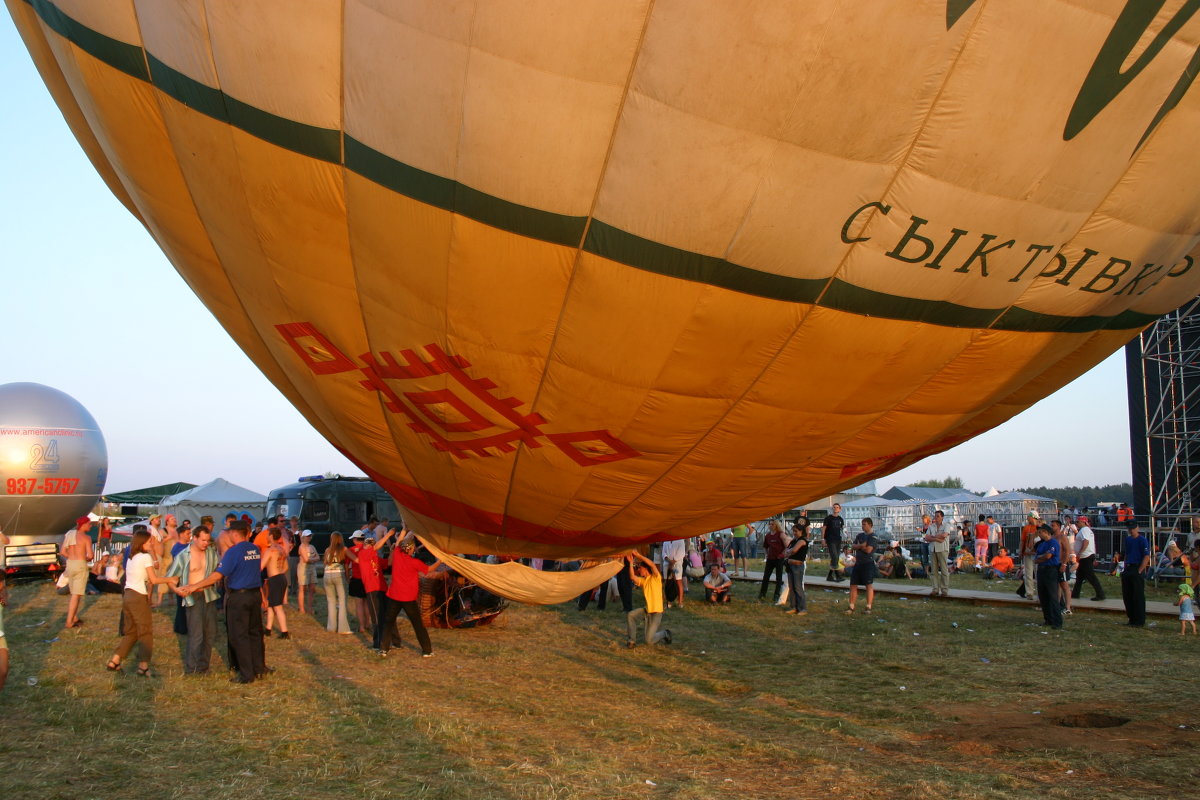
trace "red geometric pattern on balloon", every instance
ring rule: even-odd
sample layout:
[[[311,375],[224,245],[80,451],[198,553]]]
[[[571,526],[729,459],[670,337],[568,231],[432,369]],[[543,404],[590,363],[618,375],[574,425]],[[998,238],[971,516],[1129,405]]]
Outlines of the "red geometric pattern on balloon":
[[[423,346],[424,357],[413,349],[401,349],[398,356],[388,351],[360,354],[357,362],[346,355],[309,321],[276,325],[284,340],[314,374],[324,376],[357,370],[363,378],[359,383],[366,390],[380,394],[388,411],[407,417],[407,427],[428,438],[434,448],[460,458],[491,457],[496,453],[512,453],[519,443],[536,449],[548,441],[581,466],[592,466],[637,457],[640,453],[606,430],[547,434],[542,428],[549,423],[540,414],[519,412],[522,401],[514,397],[498,397],[494,380],[472,377],[466,370],[472,365],[462,356],[447,354],[437,343]],[[443,374],[457,384],[451,389],[399,391],[390,383],[415,380]],[[437,409],[452,413],[458,418],[452,421]]]

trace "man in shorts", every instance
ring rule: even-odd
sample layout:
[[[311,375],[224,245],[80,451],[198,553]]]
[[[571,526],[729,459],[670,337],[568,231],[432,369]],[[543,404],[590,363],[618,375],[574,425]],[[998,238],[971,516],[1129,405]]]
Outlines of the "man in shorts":
[[[861,523],[862,530],[855,538],[851,546],[855,561],[851,570],[850,581],[849,609],[845,613],[854,614],[858,590],[860,586],[866,588],[866,610],[869,614],[873,610],[874,596],[873,582],[875,571],[874,551],[876,544],[873,534],[873,520],[865,517]]]
[[[739,561],[740,563],[740,575],[746,576],[746,561],[747,539],[752,534],[753,528],[748,522],[735,526],[731,529],[732,535],[732,552],[735,574],[739,574]]]
[[[1057,562],[1059,585],[1058,605],[1062,614],[1072,615],[1070,582],[1071,576],[1069,557],[1073,550],[1073,540],[1066,526],[1052,519],[1051,524],[1052,533],[1059,546],[1059,554]]]
[[[267,617],[264,635],[270,638],[275,619],[279,624],[279,639],[289,639],[290,635],[287,629],[285,606],[287,586],[287,555],[282,543],[282,532],[277,524],[269,529],[269,544],[263,556],[263,564],[262,568],[266,575],[265,591],[267,603]]]
[[[676,602],[679,607],[683,605],[686,588],[686,580],[684,571],[687,554],[686,549],[687,539],[680,539],[662,543],[662,550],[663,568],[662,575],[666,581],[675,581],[677,590]],[[672,604],[668,603],[667,608]]]
[[[67,533],[64,538],[62,552],[66,561],[65,574],[67,578],[70,595],[65,628],[82,628],[82,621],[78,616],[83,597],[86,591],[89,563],[93,557],[93,545],[90,533],[92,523],[88,517],[84,516],[77,519],[75,528]]]

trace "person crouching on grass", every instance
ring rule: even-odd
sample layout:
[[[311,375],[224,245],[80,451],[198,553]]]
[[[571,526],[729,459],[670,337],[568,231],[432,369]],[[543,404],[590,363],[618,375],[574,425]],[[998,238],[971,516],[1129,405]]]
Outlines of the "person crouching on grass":
[[[731,598],[732,580],[728,575],[722,572],[718,564],[712,563],[709,572],[704,578],[705,595],[707,601],[714,604],[729,603]]]
[[[876,567],[873,555],[876,545],[873,535],[873,520],[865,517],[861,523],[862,530],[855,538],[851,546],[855,561],[851,573],[849,604],[846,614],[854,614],[859,586],[866,587],[866,610],[869,614],[873,610],[874,596],[873,581]]]
[[[987,579],[1006,580],[1009,572],[1014,568],[1014,563],[1006,548],[1000,547],[998,555],[991,560],[984,577]]]
[[[658,630],[663,614],[663,589],[661,572],[653,562],[637,551],[630,553],[636,561],[631,562],[629,568],[632,582],[643,590],[645,608],[637,608],[627,613],[627,645],[630,649],[636,645],[638,621],[645,617],[645,641],[648,646],[662,641],[669,645],[673,639],[669,629]]]

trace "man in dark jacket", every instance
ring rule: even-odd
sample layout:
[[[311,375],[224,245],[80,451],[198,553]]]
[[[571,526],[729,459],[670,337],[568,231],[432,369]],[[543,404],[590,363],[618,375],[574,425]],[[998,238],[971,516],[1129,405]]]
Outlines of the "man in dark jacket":
[[[835,503],[830,514],[825,517],[823,538],[829,555],[830,568],[827,580],[838,582],[844,581],[839,562],[845,522],[841,515],[841,504]]]

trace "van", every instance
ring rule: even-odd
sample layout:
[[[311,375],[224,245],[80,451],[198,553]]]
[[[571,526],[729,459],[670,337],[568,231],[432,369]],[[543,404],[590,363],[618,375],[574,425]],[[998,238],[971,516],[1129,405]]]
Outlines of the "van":
[[[397,505],[390,495],[375,482],[365,477],[310,476],[299,478],[297,482],[272,490],[268,495],[266,514],[270,517],[278,515],[298,517],[300,530],[312,530],[313,546],[322,552],[327,548],[331,532],[341,532],[345,538],[373,517],[388,521],[389,527],[400,528],[403,524]]]

